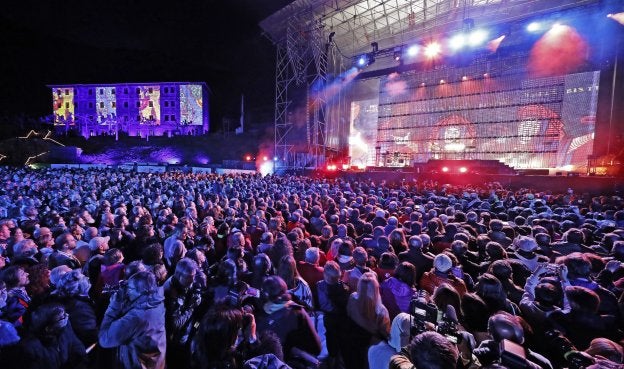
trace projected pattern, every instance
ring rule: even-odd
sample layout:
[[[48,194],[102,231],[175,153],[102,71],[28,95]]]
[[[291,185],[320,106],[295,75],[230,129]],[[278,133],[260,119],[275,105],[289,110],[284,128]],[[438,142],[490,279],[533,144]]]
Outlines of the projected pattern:
[[[375,159],[375,145],[377,138],[378,104],[378,99],[371,99],[367,100],[355,101],[351,103],[349,147],[349,155],[351,158],[351,165],[362,167],[374,165]]]
[[[202,85],[180,85],[180,119],[182,124],[201,125],[203,121],[202,116]]]
[[[56,124],[63,125],[67,122],[72,122],[74,115],[74,92],[73,88],[66,88],[62,89],[52,89],[53,99],[53,105],[54,123]]]
[[[97,121],[101,124],[105,124],[116,117],[116,104],[115,87],[96,87],[96,101]]]
[[[160,125],[160,86],[156,85],[149,85],[147,86],[141,86],[139,94],[139,115],[141,118],[141,124]]]
[[[377,146],[381,148],[381,155],[399,155],[418,162],[425,162],[430,159],[489,159],[500,160],[515,168],[549,168],[569,166],[585,167],[592,148],[598,90],[599,71],[536,79],[528,79],[520,75],[506,75],[495,78],[486,78],[423,86],[415,73],[390,76],[382,79],[380,96]],[[397,85],[397,77],[404,88],[399,92],[389,86]]]

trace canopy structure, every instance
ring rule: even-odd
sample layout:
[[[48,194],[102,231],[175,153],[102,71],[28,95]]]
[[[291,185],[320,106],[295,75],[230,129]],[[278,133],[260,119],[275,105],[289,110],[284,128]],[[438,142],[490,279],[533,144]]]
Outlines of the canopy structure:
[[[327,131],[333,119],[340,119],[334,111],[345,111],[340,97],[328,96],[325,88],[310,93],[311,86],[325,86],[328,76],[338,76],[346,71],[355,56],[370,51],[374,42],[374,50],[388,50],[394,47],[463,29],[467,21],[480,26],[487,26],[506,23],[586,5],[595,4],[599,0],[296,0],[259,23],[266,35],[277,47],[275,119],[275,153],[279,160],[276,166],[283,167],[309,166],[318,167],[324,164],[327,150],[335,150],[327,139]],[[308,91],[306,118],[307,153],[301,160],[295,159],[302,150],[289,142],[289,136],[294,124],[289,117],[289,108],[292,101],[289,97],[289,89],[307,84]],[[332,98],[332,108],[328,107],[328,98]],[[383,64],[374,67],[382,68]]]

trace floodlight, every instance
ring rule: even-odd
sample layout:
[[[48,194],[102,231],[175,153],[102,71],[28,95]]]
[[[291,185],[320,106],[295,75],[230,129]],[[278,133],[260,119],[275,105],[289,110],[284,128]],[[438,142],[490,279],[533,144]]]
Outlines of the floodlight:
[[[482,44],[486,41],[488,35],[486,31],[482,30],[475,30],[470,34],[469,39],[468,41],[471,46],[478,46]]]
[[[442,172],[446,172],[445,173],[449,171],[449,168],[445,166],[446,167],[442,167]]]
[[[460,49],[465,46],[465,41],[466,43],[465,37],[463,34],[459,34],[452,37],[449,42],[449,46],[453,49],[456,50]]]
[[[439,43],[435,42],[432,42],[426,46],[425,49],[425,55],[429,58],[433,58],[437,57],[440,53],[441,51],[441,47]]]
[[[407,54],[409,57],[413,57],[417,55],[418,53],[419,48],[418,45],[413,45],[407,48]]]
[[[465,167],[460,167],[459,170],[460,173],[465,173],[469,170]]]
[[[532,22],[526,27],[527,31],[531,32],[535,32],[539,31],[542,27],[540,23],[536,22]]]

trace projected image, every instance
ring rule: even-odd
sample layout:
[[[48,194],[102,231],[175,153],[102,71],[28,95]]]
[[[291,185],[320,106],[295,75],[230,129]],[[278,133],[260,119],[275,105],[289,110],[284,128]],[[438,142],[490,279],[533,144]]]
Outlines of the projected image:
[[[69,122],[73,122],[74,112],[74,92],[73,88],[61,88],[57,89],[53,89],[53,106],[54,120],[55,124],[59,124],[63,125]]]
[[[349,155],[351,158],[351,165],[360,167],[360,168],[368,166],[375,165],[375,143],[377,139],[378,103],[378,99],[371,99],[367,100],[355,101],[351,103],[350,124],[349,149]]]
[[[156,85],[151,85],[147,86],[141,86],[139,94],[139,114],[141,118],[141,124],[154,125],[160,125],[160,86]]]
[[[182,124],[195,125],[201,125],[203,120],[202,117],[202,85],[180,85],[180,120]]]
[[[402,83],[400,91],[384,87],[389,85],[396,86],[398,81],[396,76],[381,81],[376,147],[380,147],[380,155],[422,162],[432,159],[466,159],[499,160],[517,169],[532,168],[562,168],[566,170],[575,170],[587,166],[587,156],[592,154],[599,76],[599,71],[594,71],[561,76],[531,79],[519,74],[425,85],[421,83],[423,76],[416,73],[404,74],[398,77]]]
[[[96,102],[97,120],[99,124],[105,124],[116,118],[116,104],[115,87],[96,87]]]

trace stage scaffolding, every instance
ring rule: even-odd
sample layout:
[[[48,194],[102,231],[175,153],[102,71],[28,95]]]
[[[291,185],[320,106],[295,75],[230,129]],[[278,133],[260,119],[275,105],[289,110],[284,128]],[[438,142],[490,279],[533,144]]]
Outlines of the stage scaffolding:
[[[376,42],[380,51],[422,39],[464,28],[468,19],[481,26],[504,23],[528,17],[596,3],[600,0],[296,0],[259,23],[264,33],[276,45],[275,114],[275,152],[277,169],[293,169],[304,166],[317,168],[323,165],[328,156],[341,150],[336,144],[340,141],[332,135],[345,131],[337,126],[349,120],[340,116],[349,110],[340,91],[337,96],[328,96],[325,86],[351,66],[351,60],[357,55],[371,50],[371,43]],[[290,134],[296,124],[290,115],[292,100],[288,94],[299,88],[307,88],[306,123],[306,150],[293,142]],[[377,62],[372,68],[382,68],[385,64]]]

